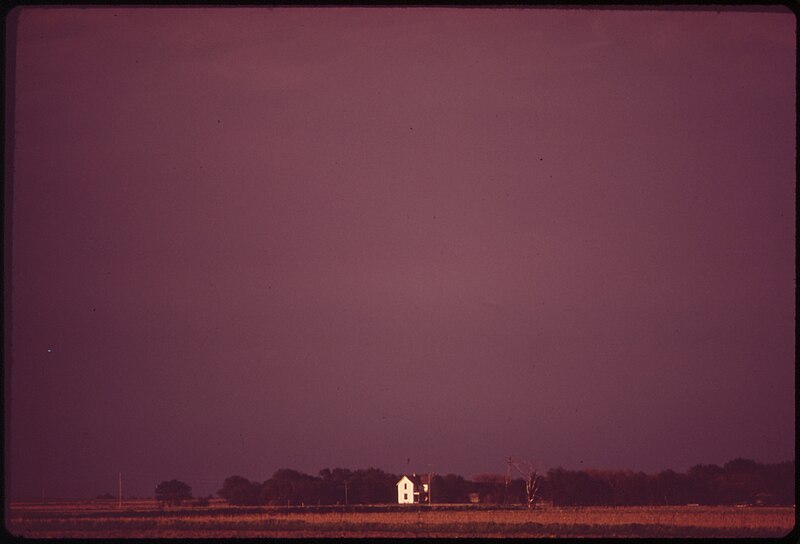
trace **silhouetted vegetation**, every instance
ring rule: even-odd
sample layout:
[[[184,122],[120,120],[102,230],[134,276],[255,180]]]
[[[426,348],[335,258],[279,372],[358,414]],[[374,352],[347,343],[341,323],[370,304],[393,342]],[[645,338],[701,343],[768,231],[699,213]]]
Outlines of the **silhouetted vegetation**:
[[[604,505],[674,505],[689,504],[712,505],[747,504],[758,505],[783,505],[794,504],[795,462],[791,461],[774,464],[762,464],[746,459],[735,459],[720,467],[716,465],[698,465],[691,467],[685,475],[669,470],[653,475],[631,471],[568,471],[561,468],[550,470],[547,475],[549,497],[556,506]]]
[[[240,476],[232,476],[226,479],[217,494],[231,504],[240,505],[268,505],[369,504],[380,504],[396,502],[396,490],[395,485],[399,477],[375,468],[354,471],[338,468],[331,470],[326,468],[319,472],[317,477],[289,469],[282,469],[275,472],[272,477],[262,483],[252,482]]]
[[[179,505],[185,500],[192,498],[191,487],[184,482],[173,479],[173,480],[161,482],[155,489],[155,498],[162,506],[167,505],[171,505],[175,506]]]
[[[749,459],[735,459],[720,467],[716,465],[695,465],[684,474],[668,470],[653,474],[631,471],[586,470],[574,471],[556,467],[541,477],[536,500],[549,502],[557,506],[640,506],[697,504],[702,505],[729,505],[733,504],[770,505],[794,504],[795,462],[791,461],[774,464],[761,464]],[[226,479],[217,494],[232,505],[284,505],[389,504],[397,502],[396,483],[400,476],[374,468],[355,470],[325,468],[315,476],[288,469],[279,470],[263,483],[252,482],[241,476],[232,476]],[[433,504],[455,504],[471,502],[471,496],[485,504],[526,504],[528,499],[525,480],[498,474],[481,474],[468,481],[458,474],[434,475],[431,485]]]
[[[225,479],[223,486],[216,494],[228,502],[235,505],[256,505],[261,503],[261,485],[240,476],[232,476]]]

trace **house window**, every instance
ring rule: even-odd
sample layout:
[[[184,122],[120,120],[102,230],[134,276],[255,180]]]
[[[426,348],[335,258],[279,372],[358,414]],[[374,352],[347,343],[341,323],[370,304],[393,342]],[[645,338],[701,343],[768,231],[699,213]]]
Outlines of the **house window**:
[[[408,498],[407,493],[404,493],[404,500],[407,500]]]
[[[407,489],[407,483],[404,483],[404,490]]]

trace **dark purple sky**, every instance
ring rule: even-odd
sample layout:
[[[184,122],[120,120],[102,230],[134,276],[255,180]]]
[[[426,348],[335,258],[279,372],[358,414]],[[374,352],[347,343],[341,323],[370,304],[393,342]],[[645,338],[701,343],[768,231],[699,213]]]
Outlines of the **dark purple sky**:
[[[787,13],[504,9],[142,9],[25,9],[17,12],[14,95],[11,359],[6,358],[7,484],[14,495],[87,496],[116,491],[117,472],[125,473],[127,494],[148,496],[162,479],[185,479],[200,495],[213,492],[233,473],[261,481],[283,466],[311,473],[334,466],[461,473],[504,472],[509,454],[535,460],[540,468],[627,468],[654,471],[747,457],[770,463],[794,458],[795,286],[795,18]]]

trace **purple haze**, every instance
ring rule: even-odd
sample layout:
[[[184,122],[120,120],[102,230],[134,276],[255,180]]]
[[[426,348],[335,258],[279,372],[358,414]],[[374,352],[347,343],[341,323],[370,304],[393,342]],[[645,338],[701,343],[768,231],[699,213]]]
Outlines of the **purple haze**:
[[[235,473],[261,482],[283,466],[311,473],[332,466],[460,473],[503,472],[509,454],[535,460],[539,468],[627,468],[650,471],[749,457],[767,463],[795,458],[795,18],[789,13],[512,9],[158,8],[20,9],[8,21],[16,26],[13,127],[13,212],[10,256],[11,332],[6,353],[6,485],[12,496],[87,496],[116,491],[118,471],[125,473],[126,495],[151,496],[158,481],[178,477],[206,495]]]

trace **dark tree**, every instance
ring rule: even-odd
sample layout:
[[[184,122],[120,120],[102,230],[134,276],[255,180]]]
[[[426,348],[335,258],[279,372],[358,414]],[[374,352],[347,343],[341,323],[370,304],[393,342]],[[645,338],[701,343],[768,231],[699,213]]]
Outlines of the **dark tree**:
[[[223,486],[216,494],[228,502],[235,505],[256,505],[261,503],[261,486],[240,476],[232,476],[225,479]]]
[[[183,500],[192,499],[191,487],[184,482],[173,479],[173,480],[161,482],[155,489],[155,499],[162,505],[179,505]]]
[[[795,492],[795,463],[793,460],[769,465],[763,465],[761,470],[765,483],[766,489],[758,493],[764,497],[759,500],[763,504],[784,504],[788,505],[796,503]]]
[[[272,477],[264,483],[261,492],[261,501],[265,503],[279,505],[291,504],[295,505],[308,504],[321,504],[324,495],[331,495],[325,492],[326,483],[322,479],[290,469],[280,469],[274,473]]]
[[[707,465],[698,464],[690,468],[687,474],[688,480],[689,494],[690,502],[708,505],[721,504],[720,482],[725,478],[725,470],[715,464]]]
[[[432,484],[432,488],[435,494],[434,499],[437,503],[464,503],[469,502],[469,491],[470,493],[469,483],[461,476],[453,474],[448,474],[442,477],[437,475],[433,479]]]
[[[383,472],[382,470],[375,468],[364,469],[358,470],[351,474],[351,480],[350,484],[352,491],[352,498],[350,502],[356,504],[370,504],[391,503],[397,501],[396,489],[395,485],[398,478],[396,475]]]
[[[474,476],[471,487],[471,492],[477,492],[480,496],[481,502],[490,503],[499,503],[503,502],[506,492],[506,477],[501,474],[491,474],[485,473]]]

